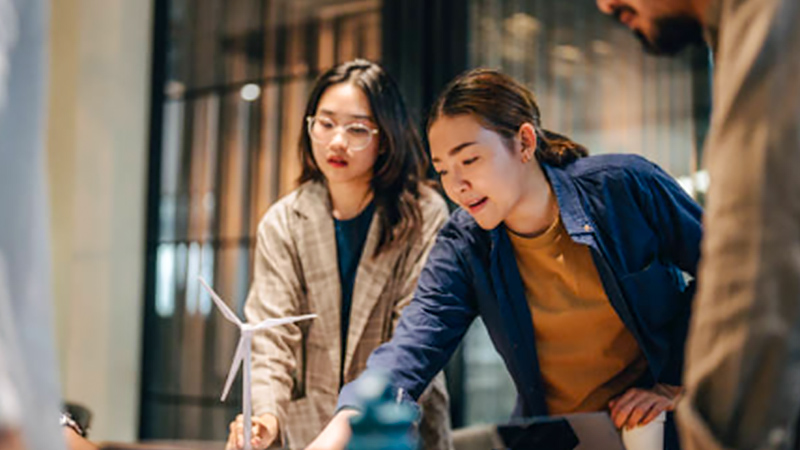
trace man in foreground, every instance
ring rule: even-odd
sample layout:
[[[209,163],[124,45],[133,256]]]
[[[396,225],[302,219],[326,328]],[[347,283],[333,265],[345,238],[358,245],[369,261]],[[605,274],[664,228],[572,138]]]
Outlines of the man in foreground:
[[[705,150],[705,162],[711,181],[706,205],[702,257],[684,375],[686,397],[678,405],[678,420],[685,450],[731,448],[786,449],[797,448],[797,423],[800,404],[800,190],[800,65],[800,3],[796,0],[596,0],[601,11],[614,16],[634,32],[651,52],[673,55],[688,45],[706,40],[714,52],[713,118]]]

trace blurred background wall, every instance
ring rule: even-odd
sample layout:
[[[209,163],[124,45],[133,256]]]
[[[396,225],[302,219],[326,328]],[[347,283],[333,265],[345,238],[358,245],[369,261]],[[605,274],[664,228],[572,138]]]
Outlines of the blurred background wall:
[[[62,386],[65,398],[85,404],[94,412],[92,437],[98,439],[135,440],[138,436],[142,333],[144,254],[148,145],[148,125],[151,78],[152,3],[144,0],[58,0],[51,2],[51,57],[49,121],[47,141],[52,228],[53,279]]]

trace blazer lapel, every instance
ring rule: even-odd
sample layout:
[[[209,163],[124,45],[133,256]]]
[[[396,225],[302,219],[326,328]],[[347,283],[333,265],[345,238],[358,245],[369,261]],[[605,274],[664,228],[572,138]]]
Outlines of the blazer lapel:
[[[310,310],[321,318],[313,322],[312,326],[317,328],[317,337],[323,339],[333,363],[339,365],[341,349],[340,325],[341,307],[341,294],[335,234],[330,202],[326,187],[319,183],[307,183],[295,204],[295,212],[301,216],[297,232],[298,253],[302,262]]]
[[[368,325],[371,314],[389,281],[399,254],[399,249],[395,248],[384,252],[373,258],[374,252],[379,240],[380,223],[377,210],[373,217],[359,263],[353,290],[350,321],[347,336],[347,344],[344,367],[344,374],[348,373],[358,344]]]

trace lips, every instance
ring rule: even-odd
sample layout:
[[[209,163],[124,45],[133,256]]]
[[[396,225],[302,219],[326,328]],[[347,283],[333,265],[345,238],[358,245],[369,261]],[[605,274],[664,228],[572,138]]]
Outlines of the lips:
[[[334,167],[341,168],[345,167],[349,164],[348,163],[345,159],[337,156],[331,156],[326,159],[326,162],[330,165]]]
[[[470,213],[475,213],[482,209],[486,205],[488,201],[488,197],[483,197],[471,200],[463,203],[466,207]]]

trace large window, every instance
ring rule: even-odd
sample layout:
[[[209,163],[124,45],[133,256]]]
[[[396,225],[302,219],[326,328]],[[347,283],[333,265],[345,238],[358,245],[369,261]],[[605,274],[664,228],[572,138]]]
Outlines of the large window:
[[[156,45],[156,85],[154,123],[153,166],[149,214],[158,218],[150,221],[147,270],[149,285],[146,309],[141,438],[225,439],[228,423],[240,409],[240,387],[235,387],[227,403],[218,401],[238,337],[238,331],[220,316],[196,281],[200,275],[208,279],[235,310],[241,312],[250,281],[255,229],[258,221],[270,204],[293,187],[300,170],[296,149],[309,86],[320,70],[357,56],[381,60],[380,0],[159,0],[161,45]]]

